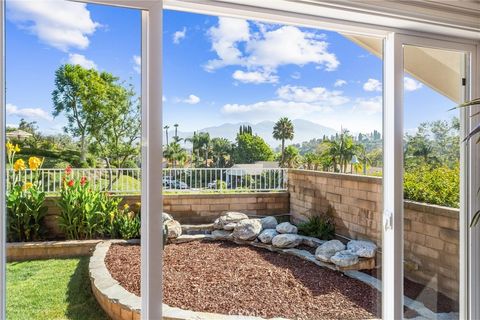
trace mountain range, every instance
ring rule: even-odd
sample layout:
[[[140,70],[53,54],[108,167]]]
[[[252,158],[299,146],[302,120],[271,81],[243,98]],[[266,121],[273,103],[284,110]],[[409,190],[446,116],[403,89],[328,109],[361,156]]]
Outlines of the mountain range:
[[[211,138],[218,137],[224,137],[234,142],[240,126],[244,125],[251,126],[253,133],[263,138],[273,149],[280,145],[280,141],[273,139],[272,133],[275,122],[273,121],[263,121],[255,124],[247,122],[231,123],[225,123],[218,126],[209,127],[197,130],[197,132],[208,132]],[[294,127],[294,139],[286,142],[289,144],[299,143],[310,140],[314,138],[322,138],[323,135],[330,136],[338,132],[334,129],[306,120],[301,119],[292,120]],[[183,139],[191,137],[193,135],[193,131],[178,131],[178,136]],[[174,135],[174,131],[170,127],[169,134],[169,143]],[[167,141],[164,133],[164,143]]]

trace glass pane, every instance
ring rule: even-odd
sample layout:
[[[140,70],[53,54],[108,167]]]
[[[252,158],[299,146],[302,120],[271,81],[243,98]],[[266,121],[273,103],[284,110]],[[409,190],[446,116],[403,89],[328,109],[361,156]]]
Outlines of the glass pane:
[[[382,40],[294,26],[165,10],[164,15],[164,147],[165,155],[164,182],[164,210],[182,225],[183,232],[226,241],[204,242],[196,241],[178,244],[173,240],[164,248],[164,301],[167,305],[200,312],[299,319],[353,319],[378,318],[381,314],[380,274],[381,250],[371,248],[382,243],[382,47]],[[287,232],[288,228],[274,226],[283,222],[291,223],[304,234],[315,238],[300,238],[296,235],[277,235],[277,231]],[[256,224],[255,219],[267,217],[262,230],[244,234],[244,224]],[[363,240],[368,242],[351,242],[351,251],[340,253],[351,240]],[[322,242],[332,238],[337,241],[317,249]],[[178,228],[177,222],[170,222],[172,228]]]
[[[107,319],[115,313],[133,319],[132,311],[115,303],[110,304],[109,293],[102,291],[116,284],[108,275],[112,270],[112,276],[121,283],[139,275],[140,261],[132,259],[131,263],[120,263],[125,256],[121,250],[115,255],[113,251],[97,250],[90,256],[96,244],[102,240],[119,239],[138,239],[140,235],[140,132],[141,126],[139,97],[141,92],[140,62],[141,50],[141,12],[137,10],[60,0],[54,1],[10,1],[6,2],[6,101],[7,175],[7,281],[7,319]],[[127,288],[132,294],[119,287],[114,292],[135,297],[133,288]]]
[[[414,318],[418,316],[429,319],[458,319],[459,279],[459,215],[460,193],[460,123],[458,110],[450,110],[463,101],[463,84],[465,55],[461,53],[415,46],[404,46],[405,76],[404,81],[405,116],[404,173],[405,218],[404,231],[404,292],[407,302],[413,300],[423,308],[405,311],[405,318]]]

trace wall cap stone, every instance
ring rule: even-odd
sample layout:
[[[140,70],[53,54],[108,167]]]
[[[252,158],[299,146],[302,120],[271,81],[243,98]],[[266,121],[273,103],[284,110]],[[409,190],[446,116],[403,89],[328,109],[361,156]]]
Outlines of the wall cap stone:
[[[354,174],[329,172],[319,171],[300,169],[289,169],[289,173],[297,174],[302,175],[308,175],[312,176],[339,179],[344,179],[354,181],[364,182],[378,184],[382,184],[382,177],[369,176]]]

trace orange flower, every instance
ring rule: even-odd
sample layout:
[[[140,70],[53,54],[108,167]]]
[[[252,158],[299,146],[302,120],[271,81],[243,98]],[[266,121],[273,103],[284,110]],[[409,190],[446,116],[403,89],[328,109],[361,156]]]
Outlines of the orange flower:
[[[26,183],[22,186],[22,190],[25,191],[29,189],[33,186],[33,183],[29,182]]]
[[[13,168],[15,172],[18,171],[24,170],[26,169],[25,162],[21,159],[19,159],[14,163]]]
[[[34,171],[38,169],[42,164],[42,160],[36,157],[30,157],[29,160],[28,159],[30,169]]]
[[[84,176],[83,175],[80,181],[81,186],[84,186],[86,184],[87,180],[88,179]]]
[[[74,185],[74,180],[73,179],[69,181],[68,184],[69,187],[73,187]]]
[[[72,169],[70,165],[68,165],[65,170],[65,174],[68,175],[70,175],[72,171]]]

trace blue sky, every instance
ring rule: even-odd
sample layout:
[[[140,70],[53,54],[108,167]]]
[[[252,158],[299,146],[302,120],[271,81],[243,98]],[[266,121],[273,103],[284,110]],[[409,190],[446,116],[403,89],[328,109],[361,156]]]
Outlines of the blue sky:
[[[248,121],[254,123],[266,120],[276,120],[282,116],[309,120],[336,129],[347,128],[354,132],[368,132],[381,129],[381,101],[382,61],[337,33],[333,32],[171,11],[165,11],[164,19],[164,123],[170,125],[178,122],[181,131],[191,131],[228,122]],[[140,11],[59,1],[7,1],[7,124],[15,126],[22,117],[29,121],[37,121],[41,130],[47,133],[60,133],[65,121],[64,117],[52,118],[51,92],[54,88],[54,71],[63,63],[77,63],[87,67],[109,72],[134,85],[139,90],[140,37],[141,33]],[[405,128],[412,131],[420,122],[450,118],[455,114],[446,111],[455,104],[412,78],[406,78],[406,97]]]

